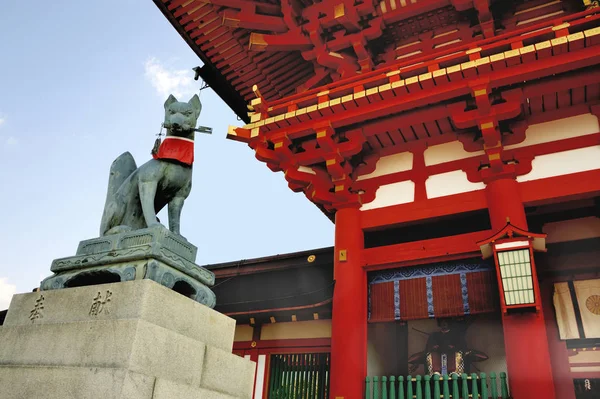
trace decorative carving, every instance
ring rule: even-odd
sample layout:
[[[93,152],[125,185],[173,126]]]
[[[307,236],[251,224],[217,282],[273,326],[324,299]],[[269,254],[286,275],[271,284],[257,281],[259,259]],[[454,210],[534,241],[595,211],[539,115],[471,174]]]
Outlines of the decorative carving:
[[[33,309],[30,311],[30,315],[29,318],[32,322],[33,323],[36,319],[43,318],[44,302],[45,299],[43,295],[39,295],[41,296],[37,299]]]
[[[171,273],[165,272],[163,275],[161,280],[160,283],[165,286],[169,288],[172,288],[174,284],[175,280],[174,276]]]
[[[148,234],[140,234],[138,235],[134,235],[126,237],[124,237],[121,241],[120,245],[124,248],[143,245],[145,244],[149,244],[152,240],[152,235]]]
[[[122,250],[107,252],[100,254],[73,257],[58,259],[54,261],[51,267],[51,271],[57,272],[75,269],[83,267],[97,266],[114,263],[117,258],[121,261],[126,261],[139,260],[137,255],[147,255],[152,249],[151,244],[138,247]],[[141,256],[140,259],[145,258]]]
[[[596,315],[600,315],[600,295],[590,295],[586,300],[586,308],[592,313]]]
[[[121,274],[121,281],[131,281],[135,279],[136,275],[136,268],[134,267],[127,267]]]
[[[101,292],[98,292],[96,296],[94,297],[89,313],[90,316],[96,316],[103,312],[106,314],[110,314],[108,307],[105,305],[112,300],[109,298],[112,296],[112,292],[107,289],[105,296],[102,296]]]
[[[111,249],[111,241],[103,240],[105,241],[98,241],[89,243],[82,246],[79,252],[83,254],[90,254],[107,251]]]

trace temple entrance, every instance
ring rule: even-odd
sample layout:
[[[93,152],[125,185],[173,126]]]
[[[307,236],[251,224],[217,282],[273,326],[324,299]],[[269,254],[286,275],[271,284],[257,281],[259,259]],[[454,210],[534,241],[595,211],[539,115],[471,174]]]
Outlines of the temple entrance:
[[[442,375],[482,373],[498,375],[506,370],[504,343],[501,318],[499,314],[485,314],[468,317],[415,320],[403,322],[380,323],[370,324],[368,328],[368,376]]]
[[[407,393],[409,378],[416,386],[433,384],[433,378],[457,378],[466,380],[455,382],[465,389],[478,391],[485,382],[485,389],[490,392],[493,385],[498,393],[502,389],[501,379],[506,383],[506,365],[502,319],[500,315],[497,284],[493,264],[474,258],[449,262],[393,269],[369,274],[368,376],[372,378],[373,389],[380,383],[382,389],[385,381],[403,376]]]

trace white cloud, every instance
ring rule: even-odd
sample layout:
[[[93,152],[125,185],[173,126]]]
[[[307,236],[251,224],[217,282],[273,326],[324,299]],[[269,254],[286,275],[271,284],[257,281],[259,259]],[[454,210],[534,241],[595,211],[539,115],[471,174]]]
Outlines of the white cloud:
[[[2,126],[5,122],[6,120],[7,119],[1,116],[0,117],[0,126]]]
[[[5,146],[13,146],[17,144],[18,144],[18,139],[12,136],[9,136],[5,141]]]
[[[161,96],[166,98],[169,94],[173,94],[176,98],[190,96],[198,92],[199,85],[193,79],[194,72],[191,69],[187,70],[181,70],[170,68],[155,58],[149,58],[145,64],[145,76]]]
[[[16,292],[16,286],[8,283],[6,278],[0,278],[0,310],[4,310],[7,309],[13,296]]]

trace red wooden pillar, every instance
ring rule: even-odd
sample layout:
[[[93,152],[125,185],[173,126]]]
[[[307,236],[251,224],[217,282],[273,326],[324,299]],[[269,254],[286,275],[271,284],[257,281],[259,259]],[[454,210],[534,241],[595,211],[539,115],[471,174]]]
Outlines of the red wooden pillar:
[[[518,399],[543,398],[545,399],[556,398],[555,393],[548,341],[543,312],[537,313],[509,314],[502,315],[508,377],[511,397]],[[486,193],[492,229],[498,231],[502,229],[510,218],[511,224],[524,230],[528,229],[524,207],[520,198],[518,182],[511,178],[501,178],[487,183]]]
[[[362,253],[364,246],[363,232],[360,226],[360,210],[356,208],[338,209],[336,214],[335,227],[334,276],[335,283],[332,310],[332,337],[331,342],[330,399],[358,399],[363,396],[364,382],[366,376],[367,334],[367,288],[366,273],[362,267]]]

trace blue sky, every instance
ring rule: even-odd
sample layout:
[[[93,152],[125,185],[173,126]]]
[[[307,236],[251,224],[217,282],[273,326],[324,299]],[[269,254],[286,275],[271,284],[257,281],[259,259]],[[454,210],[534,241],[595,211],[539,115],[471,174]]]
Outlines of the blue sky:
[[[69,0],[36,0],[27,2],[4,2],[0,14],[0,159],[2,221],[0,225],[0,309],[6,309],[13,293],[30,291],[49,274],[52,259],[74,255],[79,240],[97,237],[111,162],[124,151],[131,151],[138,165],[146,162],[163,118],[163,104],[170,92],[187,101],[199,88],[190,69],[202,63],[150,0],[89,1]],[[251,258],[333,245],[333,224],[303,196],[289,190],[282,174],[271,172],[245,144],[225,139],[227,126],[242,124],[215,93],[208,89],[201,92],[203,108],[198,124],[213,127],[213,136],[197,135],[192,192],[183,209],[181,234],[199,247],[197,263],[204,264]],[[158,216],[166,223],[166,211]]]

